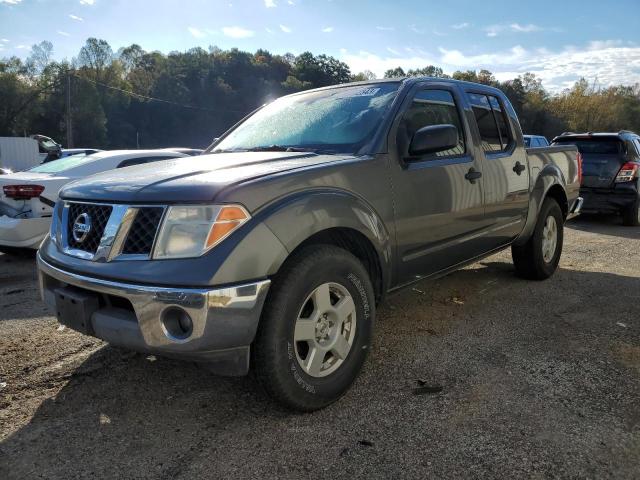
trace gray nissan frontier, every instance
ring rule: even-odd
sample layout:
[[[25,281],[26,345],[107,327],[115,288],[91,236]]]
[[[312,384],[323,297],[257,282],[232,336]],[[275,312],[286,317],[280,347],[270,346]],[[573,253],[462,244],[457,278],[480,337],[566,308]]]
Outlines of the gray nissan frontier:
[[[426,278],[436,278],[510,246],[516,272],[523,277],[542,281],[555,273],[562,252],[564,220],[580,211],[580,167],[575,145],[526,149],[517,116],[503,92],[488,86],[435,78],[410,78],[354,83],[313,90],[282,97],[260,108],[227,131],[202,156],[128,167],[83,179],[62,188],[50,233],[37,254],[42,297],[55,311],[61,324],[124,348],[198,362],[217,374],[244,375],[251,369],[268,394],[287,407],[303,411],[319,409],[342,397],[357,376],[371,346],[376,309],[387,293]]]

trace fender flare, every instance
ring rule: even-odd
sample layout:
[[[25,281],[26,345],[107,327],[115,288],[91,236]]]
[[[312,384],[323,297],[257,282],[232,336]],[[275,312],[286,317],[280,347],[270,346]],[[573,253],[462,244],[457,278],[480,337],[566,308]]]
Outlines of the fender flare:
[[[567,198],[566,187],[566,180],[560,168],[553,164],[546,164],[537,176],[535,184],[530,193],[529,206],[525,226],[519,236],[514,242],[515,245],[522,245],[527,242],[533,233],[543,202],[547,197],[551,189],[557,186],[561,188],[566,202]]]
[[[341,189],[323,188],[299,192],[280,199],[264,208],[257,214],[258,218],[265,216],[263,221],[284,246],[289,255],[304,242],[316,234],[335,228],[346,229],[357,232],[366,238],[375,251],[380,269],[383,292],[388,287],[392,270],[392,245],[391,236],[380,216],[366,200],[350,192]],[[284,261],[279,261],[274,267],[275,271],[281,267]]]

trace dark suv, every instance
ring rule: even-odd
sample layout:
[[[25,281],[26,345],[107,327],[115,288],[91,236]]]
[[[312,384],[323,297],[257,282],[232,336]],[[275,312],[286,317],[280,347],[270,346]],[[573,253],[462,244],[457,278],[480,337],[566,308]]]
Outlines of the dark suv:
[[[576,145],[582,158],[583,172],[580,194],[584,199],[582,212],[622,214],[624,225],[633,226],[640,226],[640,136],[630,131],[621,131],[617,133],[565,133],[553,139],[553,145]]]

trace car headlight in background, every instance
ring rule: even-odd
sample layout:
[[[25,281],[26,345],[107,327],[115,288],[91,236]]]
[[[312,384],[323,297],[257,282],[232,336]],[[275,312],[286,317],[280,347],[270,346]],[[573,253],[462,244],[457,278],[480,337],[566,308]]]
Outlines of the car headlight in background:
[[[213,205],[211,206],[170,206],[163,220],[153,253],[153,259],[179,258],[198,257],[205,253],[223,240],[243,224],[251,218],[248,212],[241,205]]]

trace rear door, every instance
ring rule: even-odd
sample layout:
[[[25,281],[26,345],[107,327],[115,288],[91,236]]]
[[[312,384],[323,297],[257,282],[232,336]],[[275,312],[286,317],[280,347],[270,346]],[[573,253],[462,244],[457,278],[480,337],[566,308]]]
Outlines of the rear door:
[[[479,233],[485,225],[482,198],[482,159],[477,157],[472,137],[463,112],[468,108],[464,97],[459,90],[446,83],[429,82],[415,87],[406,98],[389,135],[389,145],[396,225],[397,253],[399,259],[397,272],[399,283],[404,284],[421,277],[437,272],[482,253]],[[418,156],[409,156],[409,145],[414,134],[420,128],[443,124],[455,125],[458,129],[459,141],[457,146],[447,151]]]
[[[576,145],[582,156],[582,163],[583,173],[581,186],[589,188],[601,188],[605,189],[612,188],[616,177],[620,169],[626,160],[625,144],[618,136],[586,136],[584,137],[569,137],[557,140],[554,144],[567,145]]]
[[[487,250],[501,246],[515,238],[524,229],[529,203],[529,171],[526,152],[523,146],[518,144],[515,133],[520,131],[515,113],[503,98],[491,92],[467,91],[468,96],[474,115],[484,157],[483,168],[485,214],[490,225],[486,237]]]

